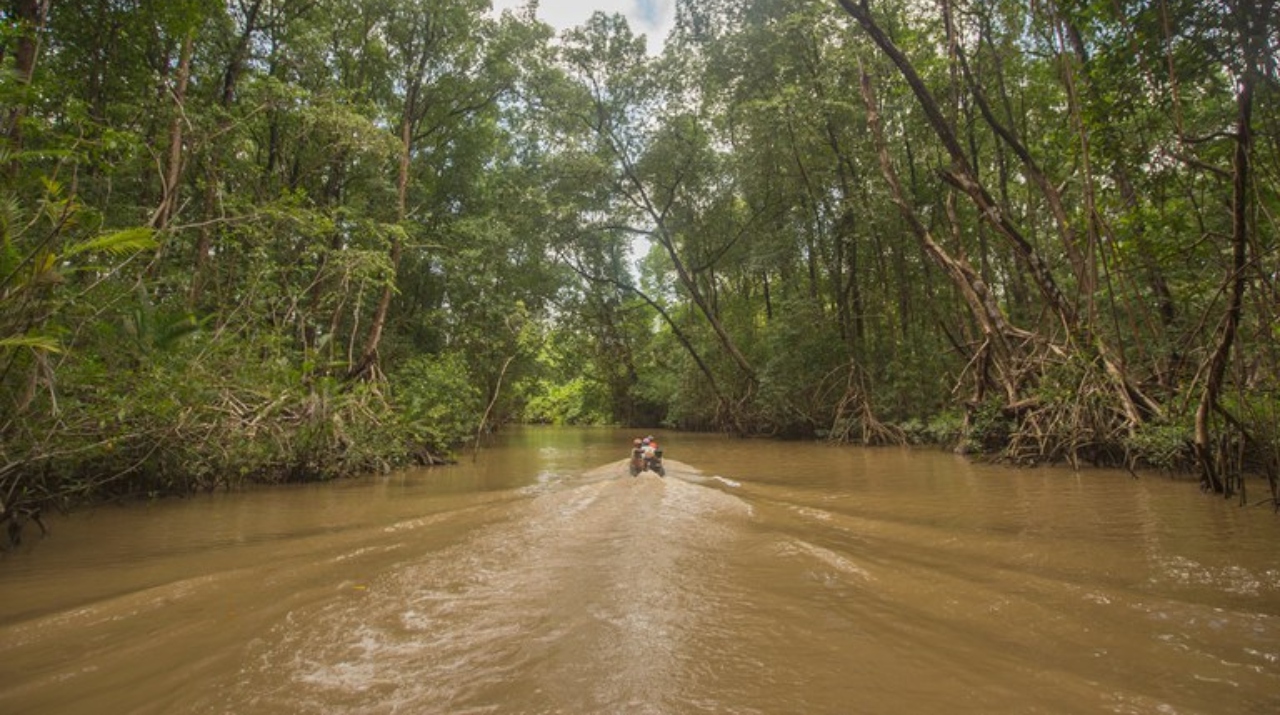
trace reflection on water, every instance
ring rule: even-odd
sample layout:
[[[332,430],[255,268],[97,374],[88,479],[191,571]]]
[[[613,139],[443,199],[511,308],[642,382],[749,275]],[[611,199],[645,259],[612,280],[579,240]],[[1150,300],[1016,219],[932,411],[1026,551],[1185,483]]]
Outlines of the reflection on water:
[[[523,429],[454,467],[336,483],[216,495],[128,508],[104,508],[55,521],[51,539],[0,558],[0,713],[848,713],[959,712],[1268,713],[1280,710],[1280,521],[1268,511],[1241,509],[1161,477],[1044,469],[1025,471],[974,465],[946,453],[855,449],[677,434],[663,435],[669,476],[628,477],[623,460],[631,434],[603,429]]]

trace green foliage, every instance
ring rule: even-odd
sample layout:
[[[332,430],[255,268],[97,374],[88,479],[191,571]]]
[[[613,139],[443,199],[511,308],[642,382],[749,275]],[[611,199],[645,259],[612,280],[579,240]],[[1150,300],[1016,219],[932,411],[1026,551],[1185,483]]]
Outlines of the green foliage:
[[[835,325],[821,319],[821,310],[801,299],[794,304],[784,303],[778,307],[785,317],[770,321],[765,328],[763,339],[757,343],[757,348],[765,362],[760,375],[760,389],[756,399],[762,420],[784,434],[810,436],[818,429],[827,428],[846,387],[844,365],[848,362],[847,353]]]
[[[1222,323],[1224,277],[1231,274],[1238,81],[1253,67],[1239,18],[1215,3],[1118,4],[1091,0],[930,6],[888,1],[870,10],[940,106],[929,108],[886,55],[838,4],[798,0],[684,3],[667,52],[647,47],[621,16],[598,14],[560,38],[526,11],[493,17],[482,0],[269,2],[270,13],[213,0],[138,3],[52,2],[28,83],[15,48],[31,31],[3,21],[0,153],[0,499],[19,504],[330,476],[395,465],[417,450],[443,451],[509,419],[650,424],[799,436],[875,422],[899,424],[916,441],[955,442],[969,395],[994,395],[967,413],[967,447],[998,450],[1027,432],[1051,434],[1059,454],[1122,449],[1154,465],[1176,464],[1190,427],[1168,414],[1192,412]],[[1221,438],[1276,451],[1276,334],[1276,139],[1257,119],[1277,115],[1274,85],[1262,80],[1255,98],[1245,304],[1215,426]],[[950,127],[994,209],[981,209],[936,169],[956,166],[937,119]],[[886,146],[875,144],[859,85],[864,69],[873,84]],[[1276,18],[1251,18],[1258,37],[1275,37]],[[932,249],[907,224],[904,209],[931,233]],[[1062,288],[1065,311],[1042,286],[1046,275]],[[901,197],[889,188],[882,158],[902,180]],[[989,301],[980,310],[965,296],[979,288]],[[992,335],[990,309],[1007,334]]]
[[[1126,448],[1130,451],[1134,463],[1171,471],[1184,471],[1193,464],[1192,444],[1191,440],[1192,430],[1189,424],[1157,422],[1145,423],[1142,428],[1126,439]]]
[[[459,353],[445,353],[440,355],[415,357],[405,362],[391,378],[392,384],[396,386],[395,400],[401,423],[405,425],[413,441],[434,451],[443,453],[474,437],[485,408],[483,395],[477,388],[466,356]]]
[[[898,425],[912,444],[932,445],[946,447],[964,446],[965,427],[963,414],[957,411],[945,411],[932,416],[928,420],[915,418],[909,419]]]
[[[567,382],[543,385],[541,391],[530,398],[524,408],[523,419],[528,422],[561,425],[597,425],[609,423],[607,396],[600,384],[580,376]]]
[[[330,478],[362,471],[386,469],[404,459],[407,436],[384,400],[370,385],[345,386],[332,378],[313,379],[294,368],[271,339],[210,343],[206,334],[193,333],[189,338],[143,360],[127,361],[122,354],[92,351],[90,344],[80,344],[60,368],[61,389],[37,393],[26,411],[33,416],[55,411],[62,426],[51,442],[44,423],[34,420],[8,427],[8,448],[25,458],[0,484],[10,493],[21,492],[34,502],[69,504],[102,495],[152,496],[239,485],[247,481],[274,482]]]
[[[12,349],[25,348],[35,351],[53,353],[62,352],[61,347],[56,338],[49,336],[28,334],[24,336],[17,336],[0,339],[0,349]]]
[[[0,498],[10,510],[112,494],[159,494],[258,481],[316,479],[390,467],[425,449],[443,451],[473,434],[505,356],[490,360],[497,335],[513,355],[535,354],[542,307],[556,286],[547,282],[536,232],[517,235],[509,226],[532,220],[497,193],[527,194],[527,185],[499,179],[510,162],[497,120],[499,98],[515,80],[513,62],[522,39],[550,37],[535,22],[488,18],[482,2],[280,3],[266,16],[232,4],[192,0],[136,8],[72,0],[54,4],[30,91],[0,73],[0,93],[21,107],[18,144],[0,147],[0,354],[6,409],[0,422]],[[395,165],[404,148],[398,122],[408,107],[414,134],[402,209]],[[183,97],[177,84],[182,47],[194,41],[190,81]],[[357,380],[348,374],[369,348],[380,364]],[[445,358],[423,358],[448,343],[458,346]],[[523,363],[515,361],[507,385],[514,385]],[[163,197],[170,213],[156,213]]]
[[[963,433],[963,440],[960,446],[963,452],[986,453],[998,453],[1008,445],[1010,437],[1017,430],[1017,425],[1000,400],[996,399],[989,399],[969,409],[966,427]]]

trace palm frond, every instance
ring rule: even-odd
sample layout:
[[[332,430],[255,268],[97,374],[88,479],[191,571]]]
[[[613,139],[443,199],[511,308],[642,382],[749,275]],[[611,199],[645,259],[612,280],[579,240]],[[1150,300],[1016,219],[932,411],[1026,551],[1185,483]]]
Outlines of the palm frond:
[[[63,350],[61,345],[56,338],[44,335],[27,335],[4,338],[0,338],[0,349],[28,348],[37,352],[61,353]]]
[[[83,253],[96,252],[103,252],[115,255],[124,255],[157,248],[158,244],[154,237],[154,232],[151,228],[138,227],[107,234],[74,244],[66,249],[61,258],[69,258]]]

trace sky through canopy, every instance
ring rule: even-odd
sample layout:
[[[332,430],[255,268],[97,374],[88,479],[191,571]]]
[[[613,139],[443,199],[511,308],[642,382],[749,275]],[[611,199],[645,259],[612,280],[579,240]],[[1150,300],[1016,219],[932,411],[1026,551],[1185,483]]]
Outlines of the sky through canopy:
[[[627,19],[634,33],[647,35],[647,49],[652,54],[658,53],[674,22],[675,12],[675,0],[540,0],[538,4],[537,17],[555,28],[558,32],[582,24],[596,11],[623,14]],[[529,0],[493,0],[494,12],[522,7]]]

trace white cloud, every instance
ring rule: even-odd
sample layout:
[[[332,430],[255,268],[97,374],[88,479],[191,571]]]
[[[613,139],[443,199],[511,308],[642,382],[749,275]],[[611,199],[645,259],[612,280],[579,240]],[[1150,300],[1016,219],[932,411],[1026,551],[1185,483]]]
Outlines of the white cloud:
[[[583,24],[596,10],[608,14],[619,13],[626,17],[634,33],[647,35],[647,48],[652,55],[659,52],[666,37],[674,24],[675,0],[539,0],[537,14],[538,18],[560,31]],[[525,0],[492,0],[494,13],[520,7],[526,4]]]

